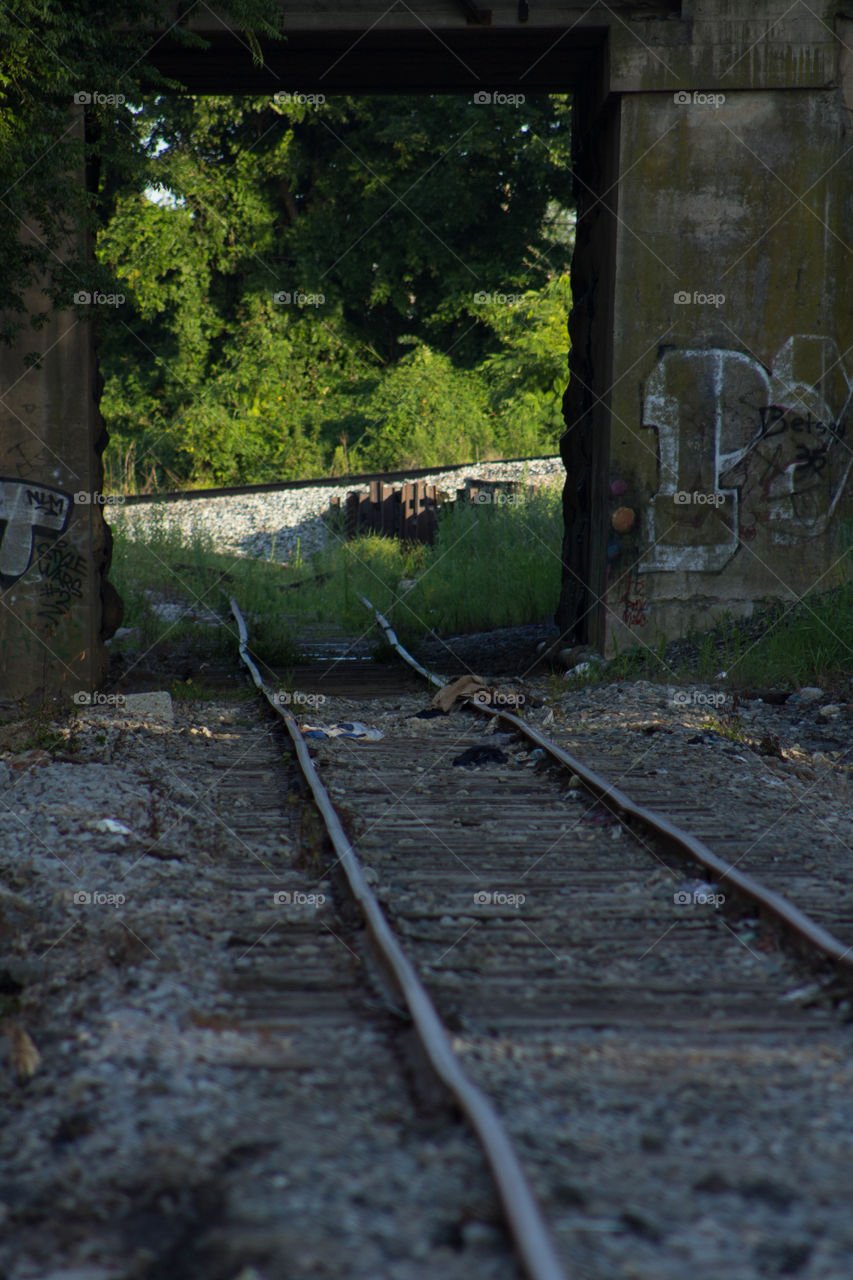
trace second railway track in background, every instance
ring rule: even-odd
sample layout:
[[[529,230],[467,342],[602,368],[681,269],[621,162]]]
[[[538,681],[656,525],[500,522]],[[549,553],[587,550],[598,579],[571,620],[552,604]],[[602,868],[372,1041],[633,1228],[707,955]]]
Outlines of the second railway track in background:
[[[622,822],[624,797],[604,782],[605,805],[547,752],[548,740],[525,741],[518,723],[458,702],[449,715],[422,715],[430,698],[371,693],[360,702],[356,673],[342,714],[314,718],[368,722],[384,735],[375,742],[332,737],[309,743],[314,762],[389,923],[439,1011],[465,1073],[490,1097],[511,1137],[566,1276],[644,1280],[790,1275],[831,1280],[853,1275],[849,1171],[853,1145],[851,1031],[838,1007],[849,987],[850,959],[841,943],[791,912],[779,923],[772,888],[757,905],[749,880],[676,857],[666,834]],[[541,1271],[527,1262],[528,1275],[556,1275],[545,1246]],[[783,933],[806,955],[798,960],[783,943]],[[739,833],[723,831],[727,852]]]

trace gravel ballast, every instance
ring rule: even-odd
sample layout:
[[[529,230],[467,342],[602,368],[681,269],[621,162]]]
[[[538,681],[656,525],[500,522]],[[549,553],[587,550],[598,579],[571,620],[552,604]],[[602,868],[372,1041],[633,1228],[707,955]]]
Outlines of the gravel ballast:
[[[215,549],[224,553],[242,555],[289,563],[297,556],[305,557],[327,545],[332,536],[324,520],[334,495],[343,502],[349,492],[369,493],[369,484],[343,480],[278,492],[185,499],[110,507],[108,516],[113,527],[131,537],[142,536],[152,529],[175,529],[188,538],[199,535],[210,540]],[[435,485],[455,499],[457,488],[464,488],[466,478],[496,481],[525,481],[532,485],[560,483],[566,474],[559,456],[521,461],[472,464],[467,468],[438,471],[428,476],[411,477],[413,481]],[[393,482],[396,489],[408,481],[401,479]]]
[[[52,725],[50,746],[0,751],[6,835],[0,861],[0,1050],[0,1274],[7,1280],[296,1280],[318,1277],[516,1280],[483,1157],[467,1128],[445,1110],[425,1115],[411,1092],[393,1018],[364,978],[356,932],[337,916],[334,890],[318,865],[306,866],[302,806],[269,718],[252,700],[175,705],[173,717],[87,711],[68,726]]]

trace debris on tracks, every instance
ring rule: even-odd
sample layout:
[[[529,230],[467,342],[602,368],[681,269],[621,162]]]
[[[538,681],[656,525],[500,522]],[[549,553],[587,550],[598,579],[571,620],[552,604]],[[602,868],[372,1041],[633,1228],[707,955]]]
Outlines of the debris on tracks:
[[[300,726],[300,731],[305,738],[319,740],[325,740],[340,737],[364,741],[379,741],[385,736],[379,729],[367,725],[359,721],[341,722],[330,725],[311,725],[307,724]]]
[[[508,762],[509,758],[502,750],[489,746],[476,746],[468,749],[452,760],[452,765],[459,767],[471,766],[478,767],[488,764],[503,764]]]
[[[483,693],[489,693],[489,685],[479,677],[474,675],[465,675],[451,682],[438,691],[430,703],[430,707],[445,711],[449,711],[456,701],[462,698],[473,697]]]
[[[448,711],[461,699],[470,699],[479,704],[516,712],[525,704],[526,696],[518,690],[504,690],[490,685],[475,675],[465,675],[454,680],[441,688],[431,701],[430,708]]]

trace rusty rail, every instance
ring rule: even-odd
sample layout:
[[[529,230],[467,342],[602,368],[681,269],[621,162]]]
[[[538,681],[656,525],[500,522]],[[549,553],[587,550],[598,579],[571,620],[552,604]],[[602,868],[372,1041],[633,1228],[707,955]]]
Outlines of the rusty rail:
[[[452,1048],[450,1038],[427,992],[393,932],[373,892],[368,885],[360,863],[313,764],[294,716],[271,696],[249,652],[246,624],[234,598],[230,607],[238,626],[240,656],[250,673],[256,687],[287,728],[302,769],[370,935],[404,999],[430,1065],[466,1115],[482,1147],[500,1198],[518,1255],[529,1280],[565,1280],[565,1274],[559,1262],[545,1220],[531,1190],[510,1139],[488,1097],[465,1075]],[[415,664],[420,673],[435,681],[419,664]],[[393,637],[398,652],[403,649]]]
[[[787,899],[717,855],[702,841],[676,825],[665,816],[636,803],[624,792],[512,713],[471,700],[466,701],[478,711],[505,721],[578,777],[590,793],[613,812],[630,830],[629,819],[639,823],[682,855],[690,856],[717,878],[742,894],[768,914],[800,943],[804,943],[834,965],[846,985],[853,985],[853,947],[846,945]],[[365,596],[361,600],[373,613],[394,648],[414,669],[434,683],[439,683],[401,645],[387,622]]]
[[[359,598],[368,609],[374,612],[389,642],[398,654],[424,678],[429,682],[440,688],[447,682],[445,678],[431,673],[418,662],[400,643],[393,629],[387,620],[371,603],[366,597],[360,595]]]

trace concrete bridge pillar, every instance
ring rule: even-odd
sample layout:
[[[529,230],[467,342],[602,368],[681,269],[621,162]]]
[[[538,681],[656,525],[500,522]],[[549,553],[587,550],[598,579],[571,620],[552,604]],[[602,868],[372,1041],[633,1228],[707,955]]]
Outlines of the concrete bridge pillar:
[[[853,124],[853,25],[798,16],[795,32],[784,22],[725,20],[723,0],[696,2],[692,22],[680,26],[680,41],[641,58],[635,44],[612,31],[608,85],[579,124],[579,220],[573,281],[572,376],[562,448],[567,464],[565,564],[560,623],[607,649],[656,644],[723,615],[749,615],[757,601],[797,600],[812,589],[827,589],[849,575],[850,474],[853,457],[853,189],[849,180]]]
[[[101,453],[107,440],[97,403],[97,375],[91,322],[77,308],[53,312],[44,328],[24,327],[12,347],[0,347],[0,705],[21,702],[31,705],[59,697],[66,700],[79,691],[91,692],[104,680],[108,654],[103,644],[105,583],[109,554],[109,536],[100,500],[102,479]],[[26,299],[31,314],[47,310],[46,297],[35,287]],[[112,591],[113,615],[117,598]]]

